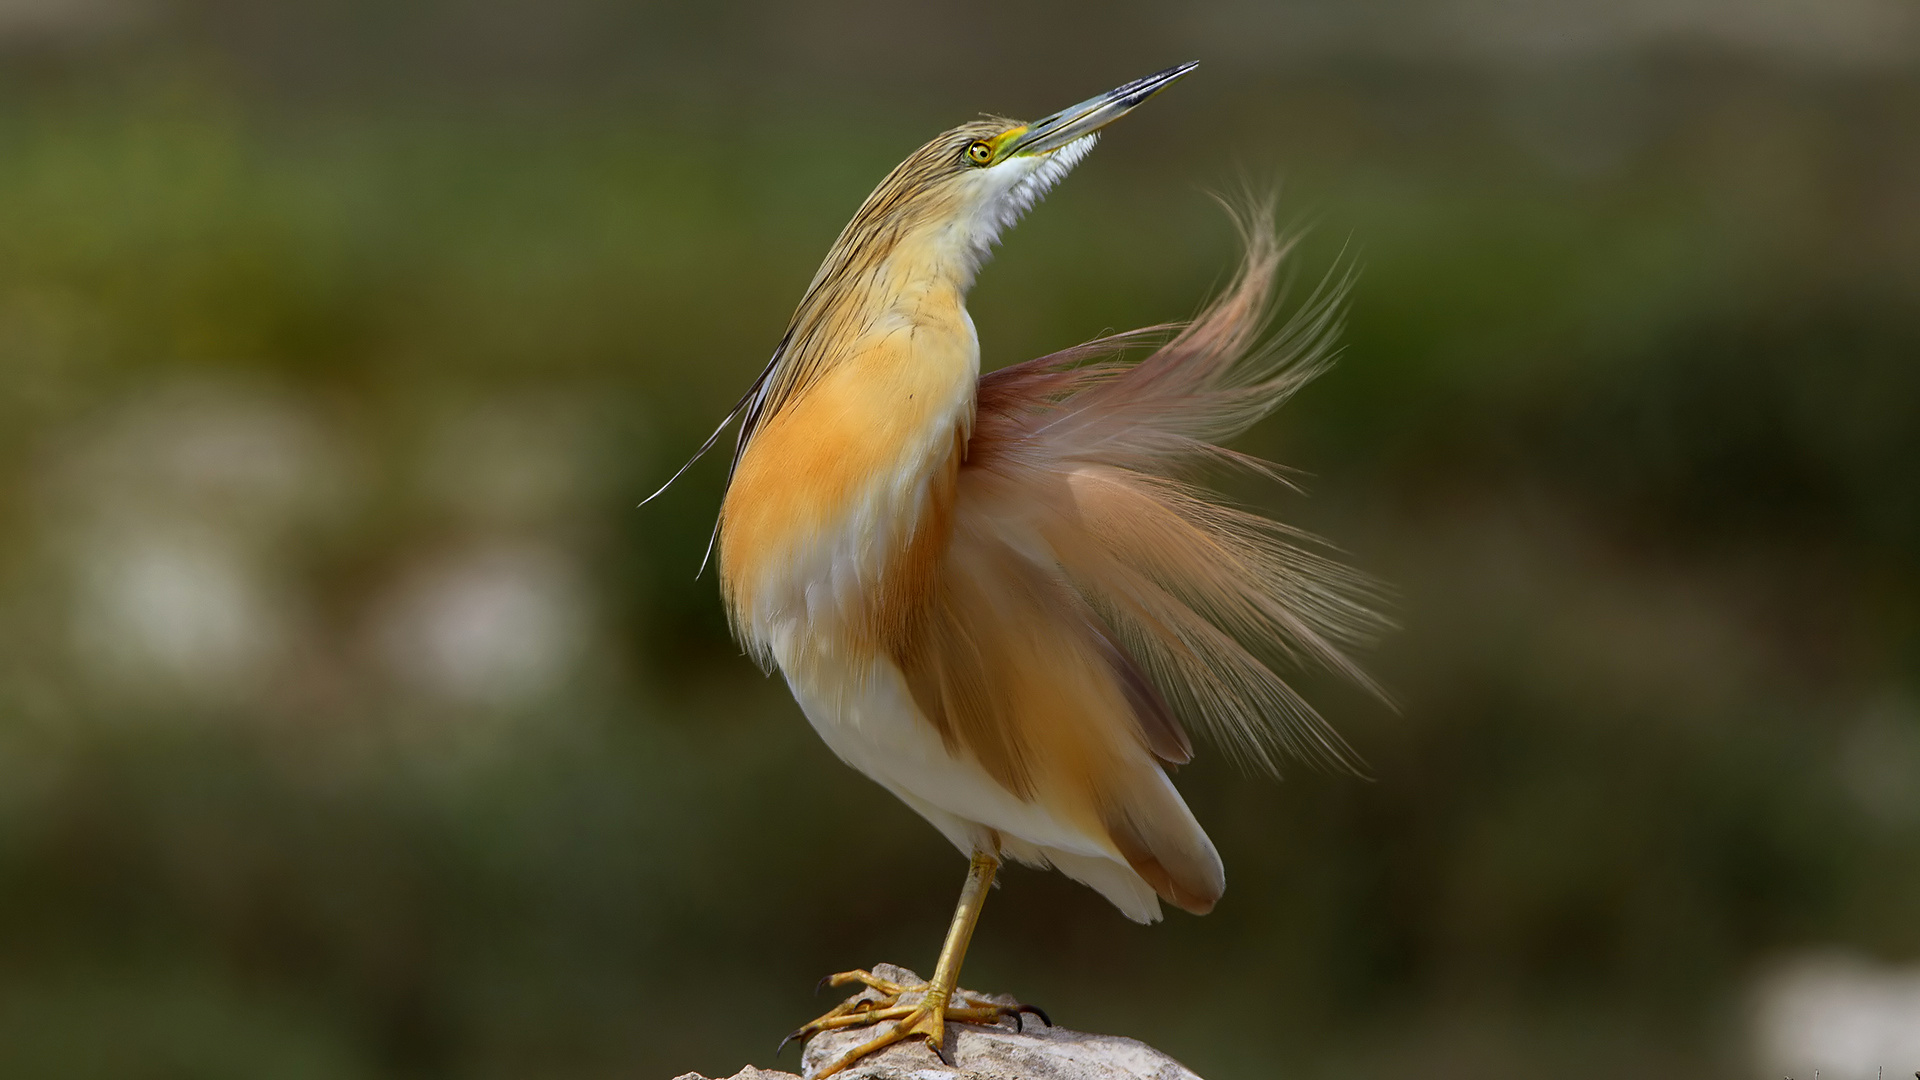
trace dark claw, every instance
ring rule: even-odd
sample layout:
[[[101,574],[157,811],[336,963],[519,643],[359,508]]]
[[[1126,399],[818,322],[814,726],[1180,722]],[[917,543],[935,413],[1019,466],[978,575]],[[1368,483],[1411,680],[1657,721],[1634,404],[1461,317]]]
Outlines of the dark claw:
[[[951,1055],[951,1051],[943,1046],[933,1046],[930,1041],[929,1047],[943,1064],[951,1068],[957,1068],[957,1062]]]
[[[1037,1006],[1026,1004],[1020,1004],[1015,1012],[1016,1018],[1023,1013],[1031,1013],[1037,1017],[1050,1028],[1055,1026],[1047,1013]]]
[[[806,1029],[803,1027],[790,1033],[781,1040],[776,1050],[776,1059],[783,1052],[786,1045],[803,1035]]]
[[[814,994],[817,998],[831,983],[832,975],[830,974],[822,977],[816,985]]]

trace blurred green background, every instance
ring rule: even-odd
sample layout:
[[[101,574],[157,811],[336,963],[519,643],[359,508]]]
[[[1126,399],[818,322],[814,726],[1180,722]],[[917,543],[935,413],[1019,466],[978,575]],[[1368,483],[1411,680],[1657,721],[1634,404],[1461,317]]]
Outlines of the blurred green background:
[[[965,982],[1040,1003],[1068,1026],[1136,1035],[1216,1080],[1236,1077],[1749,1076],[1765,1061],[1752,1003],[1771,970],[1802,955],[1920,964],[1920,10],[1904,0],[1481,3],[1474,0],[929,5],[724,3],[11,0],[0,4],[0,1076],[94,1078],[653,1078],[771,1064],[778,1036],[824,1008],[819,975],[884,959],[929,969],[964,866],[932,829],[837,761],[728,638],[711,576],[694,579],[720,490],[721,458],[637,511],[759,369],[826,246],[882,172],[935,132],[982,111],[1033,117],[1181,59],[1203,68],[1125,123],[1007,242],[972,304],[988,367],[1194,310],[1236,259],[1232,230],[1205,192],[1279,184],[1281,218],[1311,228],[1296,265],[1303,286],[1345,262],[1360,266],[1342,364],[1240,444],[1308,471],[1309,497],[1243,490],[1394,584],[1402,631],[1367,660],[1402,703],[1399,715],[1332,683],[1309,689],[1370,762],[1371,780],[1294,770],[1279,784],[1204,758],[1178,779],[1225,855],[1232,887],[1215,915],[1139,928],[1061,877],[1012,869],[987,912]]]

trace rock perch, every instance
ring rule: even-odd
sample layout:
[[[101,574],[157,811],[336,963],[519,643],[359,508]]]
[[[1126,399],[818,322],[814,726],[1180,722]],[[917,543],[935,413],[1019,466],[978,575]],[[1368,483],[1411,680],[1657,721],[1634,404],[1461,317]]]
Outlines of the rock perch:
[[[891,1047],[838,1074],[846,1080],[1201,1080],[1196,1074],[1168,1056],[1135,1040],[1053,1028],[1029,1016],[1019,1032],[1011,1020],[992,1028],[961,1024],[948,1024],[945,1044],[953,1065],[941,1061],[917,1038]],[[801,1060],[802,1077],[811,1078],[816,1071],[874,1036],[875,1026],[825,1032],[806,1043]],[[884,963],[872,969],[875,975],[906,985],[925,984],[914,972]],[[793,1074],[747,1066],[729,1080],[799,1080]],[[687,1073],[675,1080],[708,1080],[698,1073]],[[870,989],[855,998],[877,996]],[[913,1004],[909,994],[901,1004]],[[988,995],[989,1000],[1013,1001]]]

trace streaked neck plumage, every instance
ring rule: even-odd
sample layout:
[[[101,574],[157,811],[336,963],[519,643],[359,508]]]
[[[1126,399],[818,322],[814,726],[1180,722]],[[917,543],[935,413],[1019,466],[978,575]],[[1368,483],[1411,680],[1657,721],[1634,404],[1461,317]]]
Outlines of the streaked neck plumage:
[[[992,169],[955,171],[952,164],[968,144],[984,133],[1002,130],[1009,121],[979,121],[943,134],[897,166],[865,201],[837,239],[804,295],[763,383],[749,423],[756,424],[817,378],[823,369],[843,359],[892,314],[926,312],[922,299],[932,296],[951,304],[959,317],[948,329],[972,337],[972,323],[965,318],[964,299],[999,236],[1091,150],[1095,137],[1088,136],[1043,157],[1008,162]]]
[[[815,276],[749,406],[720,527],[721,579],[742,636],[791,672],[789,648],[818,648],[835,639],[818,631],[827,624],[849,627],[848,643],[897,618],[874,604],[903,591],[871,584],[913,576],[944,539],[955,474],[972,425],[979,365],[979,344],[964,299],[997,237],[1092,147],[1090,136],[1052,153],[985,169],[956,167],[967,147],[985,131],[1003,132],[1010,122],[982,121],[945,134],[892,170],[845,228]]]

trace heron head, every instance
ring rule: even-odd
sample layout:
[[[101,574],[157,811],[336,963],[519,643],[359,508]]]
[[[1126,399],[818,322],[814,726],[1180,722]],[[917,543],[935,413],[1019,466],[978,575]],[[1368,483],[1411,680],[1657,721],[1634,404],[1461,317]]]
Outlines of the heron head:
[[[1127,83],[1115,89],[1031,123],[995,118],[972,121],[941,134],[902,163],[871,197],[867,209],[880,211],[875,217],[907,216],[914,227],[929,228],[970,255],[977,266],[1004,229],[1015,222],[1092,149],[1099,131],[1198,66],[1190,62]]]

